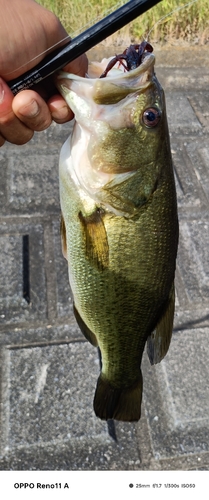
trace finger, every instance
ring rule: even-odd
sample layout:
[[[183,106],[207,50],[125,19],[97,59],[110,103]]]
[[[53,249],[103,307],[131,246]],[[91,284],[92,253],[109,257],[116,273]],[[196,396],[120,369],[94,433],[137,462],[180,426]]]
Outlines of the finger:
[[[85,76],[86,73],[88,68],[88,60],[86,54],[83,54],[71,62],[62,69],[67,72],[73,73],[80,76]]]
[[[0,147],[3,146],[4,142],[5,144],[5,139],[0,135]]]
[[[18,119],[15,115],[12,109],[12,104],[14,96],[11,91],[2,78],[0,78],[0,136],[4,138],[0,140],[2,145],[5,139],[10,142],[16,144],[23,144],[29,141],[33,135],[33,132],[29,129],[22,123]]]
[[[48,102],[47,102],[52,118],[55,122],[60,124],[72,120],[72,119],[74,115],[70,108],[68,106],[64,99],[63,99],[61,95],[57,94],[50,98]]]
[[[36,92],[32,90],[25,90],[16,95],[13,101],[12,105],[13,111],[20,121],[24,124],[30,129],[34,131],[40,131],[44,130],[50,126],[52,119],[50,111],[44,99]]]

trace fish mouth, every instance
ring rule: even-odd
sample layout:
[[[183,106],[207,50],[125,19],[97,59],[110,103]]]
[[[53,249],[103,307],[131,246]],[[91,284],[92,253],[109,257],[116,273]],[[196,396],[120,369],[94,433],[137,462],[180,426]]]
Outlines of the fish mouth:
[[[106,67],[108,63],[112,58],[108,59],[104,59],[100,62],[95,62],[89,63],[89,68],[86,77],[82,77],[74,74],[61,71],[55,76],[55,84],[62,95],[66,100],[69,93],[76,92],[85,99],[87,97],[92,99],[97,104],[111,104],[116,103],[123,99],[129,94],[134,93],[138,91],[142,92],[152,85],[153,82],[155,57],[153,53],[147,53],[143,59],[142,63],[135,69],[125,72],[123,66],[120,66],[120,63],[116,63],[115,67],[109,71],[106,77],[101,79],[100,76]]]
[[[122,78],[122,79],[129,80],[147,71],[152,72],[154,68],[155,59],[155,55],[152,53],[146,53],[140,65],[136,68],[129,71],[125,70],[123,66],[120,66],[120,62],[117,62],[114,67],[109,71],[107,75],[103,81],[115,81]],[[86,79],[88,79],[89,84],[93,84],[92,80],[99,79],[107,64],[111,61],[112,57],[110,58],[105,58],[100,62],[90,62],[88,67],[88,71],[85,77],[78,76],[78,75],[61,71],[58,72],[55,78],[55,82],[59,83],[60,79],[66,79],[83,82]]]

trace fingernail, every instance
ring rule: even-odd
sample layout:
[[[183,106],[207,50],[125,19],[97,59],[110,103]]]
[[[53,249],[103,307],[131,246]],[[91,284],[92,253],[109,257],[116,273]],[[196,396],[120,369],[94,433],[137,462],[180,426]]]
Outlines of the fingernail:
[[[69,108],[67,106],[63,106],[63,107],[56,110],[57,111],[52,112],[52,118],[62,120],[68,117],[69,115]]]
[[[5,93],[2,79],[0,77],[0,104],[4,101],[4,97]]]
[[[24,116],[33,118],[34,117],[38,115],[40,110],[38,103],[34,100],[33,100],[27,105],[22,107],[18,110],[20,114]]]

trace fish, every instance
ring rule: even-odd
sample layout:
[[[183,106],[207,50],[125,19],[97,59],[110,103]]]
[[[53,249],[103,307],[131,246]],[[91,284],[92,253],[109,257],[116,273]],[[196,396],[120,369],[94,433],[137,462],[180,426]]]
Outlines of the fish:
[[[136,44],[133,50],[139,54],[138,65],[127,65],[127,51],[118,57],[90,63],[86,77],[60,72],[56,78],[56,86],[76,116],[73,131],[61,149],[59,167],[61,212],[62,216],[61,229],[63,253],[68,262],[69,280],[73,296],[75,318],[86,339],[101,352],[102,366],[96,387],[93,405],[96,416],[103,420],[115,419],[121,421],[134,422],[140,420],[143,386],[141,363],[145,345],[151,365],[159,363],[167,353],[171,341],[175,304],[175,272],[178,243],[178,218],[175,183],[171,153],[164,92],[155,74],[155,57],[150,48]]]

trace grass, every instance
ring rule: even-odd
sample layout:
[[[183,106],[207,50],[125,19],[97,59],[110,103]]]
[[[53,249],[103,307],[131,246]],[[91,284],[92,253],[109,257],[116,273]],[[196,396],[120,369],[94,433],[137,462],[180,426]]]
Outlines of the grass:
[[[195,41],[196,43],[203,44],[209,42],[209,0],[199,0],[195,3],[179,11],[172,13],[174,9],[188,2],[188,0],[164,0],[124,28],[116,36],[123,36],[124,33],[129,36],[132,42],[141,40],[143,38],[147,38],[148,32],[153,29],[149,37],[150,42],[159,42],[170,41],[174,39],[186,40],[188,42]],[[97,18],[101,18],[107,15],[109,9],[113,10],[126,1],[117,3],[117,0],[78,0],[38,0],[38,2],[53,12],[58,16],[68,32],[71,36],[75,36],[75,32],[81,32],[86,25],[91,25],[95,22]],[[162,17],[170,13],[172,14],[158,22]]]

